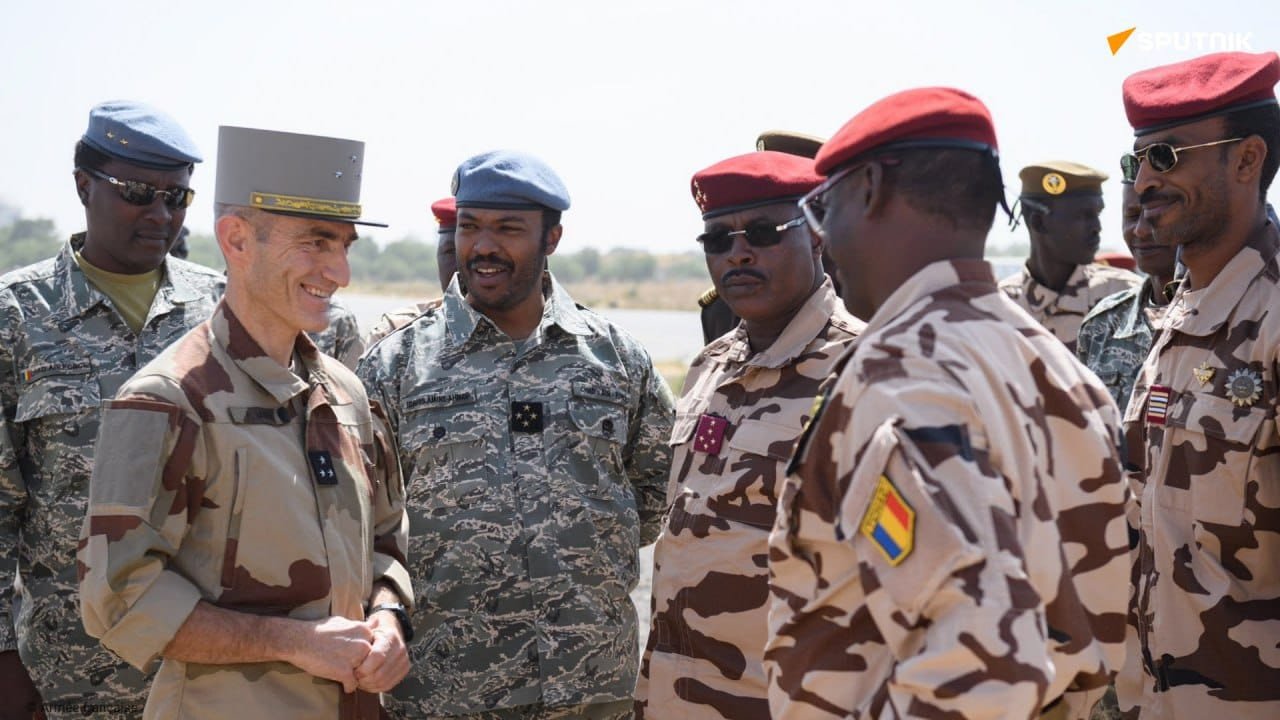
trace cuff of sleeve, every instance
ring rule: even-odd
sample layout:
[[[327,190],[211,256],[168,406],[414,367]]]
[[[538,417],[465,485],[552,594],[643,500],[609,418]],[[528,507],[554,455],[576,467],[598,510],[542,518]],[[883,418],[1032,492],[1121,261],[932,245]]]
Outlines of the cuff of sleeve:
[[[147,672],[173,638],[202,598],[198,589],[183,577],[165,569],[124,615],[101,638],[102,644],[140,671]]]
[[[374,581],[381,580],[389,584],[399,596],[403,605],[409,610],[414,610],[414,600],[409,573],[405,567],[398,561],[387,555],[379,553],[374,553],[373,558]]]

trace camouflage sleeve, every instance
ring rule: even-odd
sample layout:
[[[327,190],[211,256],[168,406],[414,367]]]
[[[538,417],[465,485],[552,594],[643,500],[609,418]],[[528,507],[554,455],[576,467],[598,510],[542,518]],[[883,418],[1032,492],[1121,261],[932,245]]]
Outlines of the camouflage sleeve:
[[[25,514],[27,493],[25,480],[17,460],[17,449],[24,441],[22,427],[15,421],[17,400],[16,371],[12,349],[16,345],[13,333],[17,325],[4,309],[0,307],[0,652],[15,650],[17,646],[13,613],[14,583],[17,567],[17,548],[21,519]]]
[[[841,499],[836,533],[853,545],[869,614],[895,661],[882,700],[895,710],[879,716],[979,717],[999,706],[1002,717],[1033,717],[1039,714],[1052,670],[1045,632],[1044,603],[1028,578],[1029,548],[1021,547],[1017,503],[1008,490],[1011,485],[990,463],[984,438],[970,436],[971,429],[983,426],[968,400],[951,386],[926,382],[868,392],[859,397],[854,437],[868,439],[855,456],[850,484]],[[904,516],[911,534],[902,536]]]
[[[643,389],[630,421],[631,430],[626,449],[624,462],[628,478],[633,486],[641,527],[641,545],[654,543],[661,529],[662,516],[666,508],[666,488],[671,459],[668,441],[674,421],[674,411],[672,394],[665,380],[657,370],[646,352],[637,348],[638,361],[634,369],[635,376],[641,379]]]
[[[373,462],[373,470],[378,490],[375,494],[373,511],[374,529],[374,579],[386,581],[396,590],[405,606],[412,609],[415,603],[408,568],[408,536],[409,524],[405,504],[405,494],[398,454],[388,422],[379,402],[371,400],[374,432],[372,452],[368,453]]]
[[[176,553],[189,527],[189,514],[198,509],[199,490],[189,486],[188,477],[201,475],[192,468],[200,464],[199,422],[176,404],[149,390],[162,390],[160,382],[149,379],[140,387],[129,388],[114,400],[105,403],[90,485],[88,511],[81,530],[78,552],[81,615],[86,632],[130,664],[144,671],[157,659],[199,601],[202,593],[188,579],[168,568],[168,559]]]
[[[360,334],[357,321],[353,313],[344,306],[339,306],[344,312],[335,315],[334,322],[335,339],[333,356],[346,366],[354,370],[360,357],[365,349],[365,344]]]

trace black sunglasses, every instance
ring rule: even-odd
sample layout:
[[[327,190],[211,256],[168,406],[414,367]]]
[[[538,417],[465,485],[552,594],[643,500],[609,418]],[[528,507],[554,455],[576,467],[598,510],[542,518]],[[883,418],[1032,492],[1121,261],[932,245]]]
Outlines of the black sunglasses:
[[[731,249],[734,236],[743,235],[751,247],[760,248],[772,246],[781,242],[783,233],[788,230],[805,224],[805,218],[801,216],[775,226],[759,223],[750,224],[746,229],[733,231],[721,229],[699,235],[696,240],[702,244],[704,252],[709,255],[719,255]]]
[[[166,207],[174,211],[187,208],[192,204],[195,193],[194,189],[180,187],[164,190],[140,181],[118,179],[94,169],[82,167],[78,168],[91,176],[116,186],[120,196],[126,203],[137,206],[149,206],[159,194],[162,198]]]
[[[1147,161],[1152,169],[1162,173],[1168,172],[1174,168],[1178,161],[1178,152],[1193,149],[1209,147],[1243,140],[1243,138],[1233,138],[1189,146],[1175,147],[1168,143],[1153,143],[1133,153],[1127,153],[1121,156],[1121,165],[1124,181],[1130,183],[1135,182],[1143,159]]]

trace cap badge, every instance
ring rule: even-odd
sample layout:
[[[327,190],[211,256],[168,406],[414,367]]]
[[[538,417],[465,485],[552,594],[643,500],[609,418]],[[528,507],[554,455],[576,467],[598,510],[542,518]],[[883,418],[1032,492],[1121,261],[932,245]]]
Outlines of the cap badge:
[[[458,194],[459,187],[460,181],[460,173],[456,170],[451,180],[451,194],[455,196]]]
[[[1262,381],[1258,373],[1247,368],[1242,368],[1228,375],[1227,386],[1231,401],[1239,407],[1250,407],[1260,398]]]
[[[1208,362],[1204,361],[1197,367],[1193,369],[1193,373],[1198,382],[1202,385],[1209,384],[1215,373],[1215,369],[1209,366]]]
[[[1061,195],[1067,188],[1067,183],[1063,176],[1057,173],[1047,173],[1042,180],[1042,186],[1045,191],[1051,195]]]
[[[701,210],[705,212],[708,200],[707,196],[698,183],[694,180],[693,184],[695,200]]]

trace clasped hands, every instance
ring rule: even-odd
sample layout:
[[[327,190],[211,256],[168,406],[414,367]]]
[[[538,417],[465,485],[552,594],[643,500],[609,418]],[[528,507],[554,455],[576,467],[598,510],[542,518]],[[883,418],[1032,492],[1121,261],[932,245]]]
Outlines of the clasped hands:
[[[374,693],[387,692],[402,680],[410,669],[409,658],[398,621],[391,612],[377,612],[364,621],[356,621],[341,617],[330,617],[313,625],[307,647],[303,648],[292,663],[313,675],[341,683],[346,694],[358,690]]]

